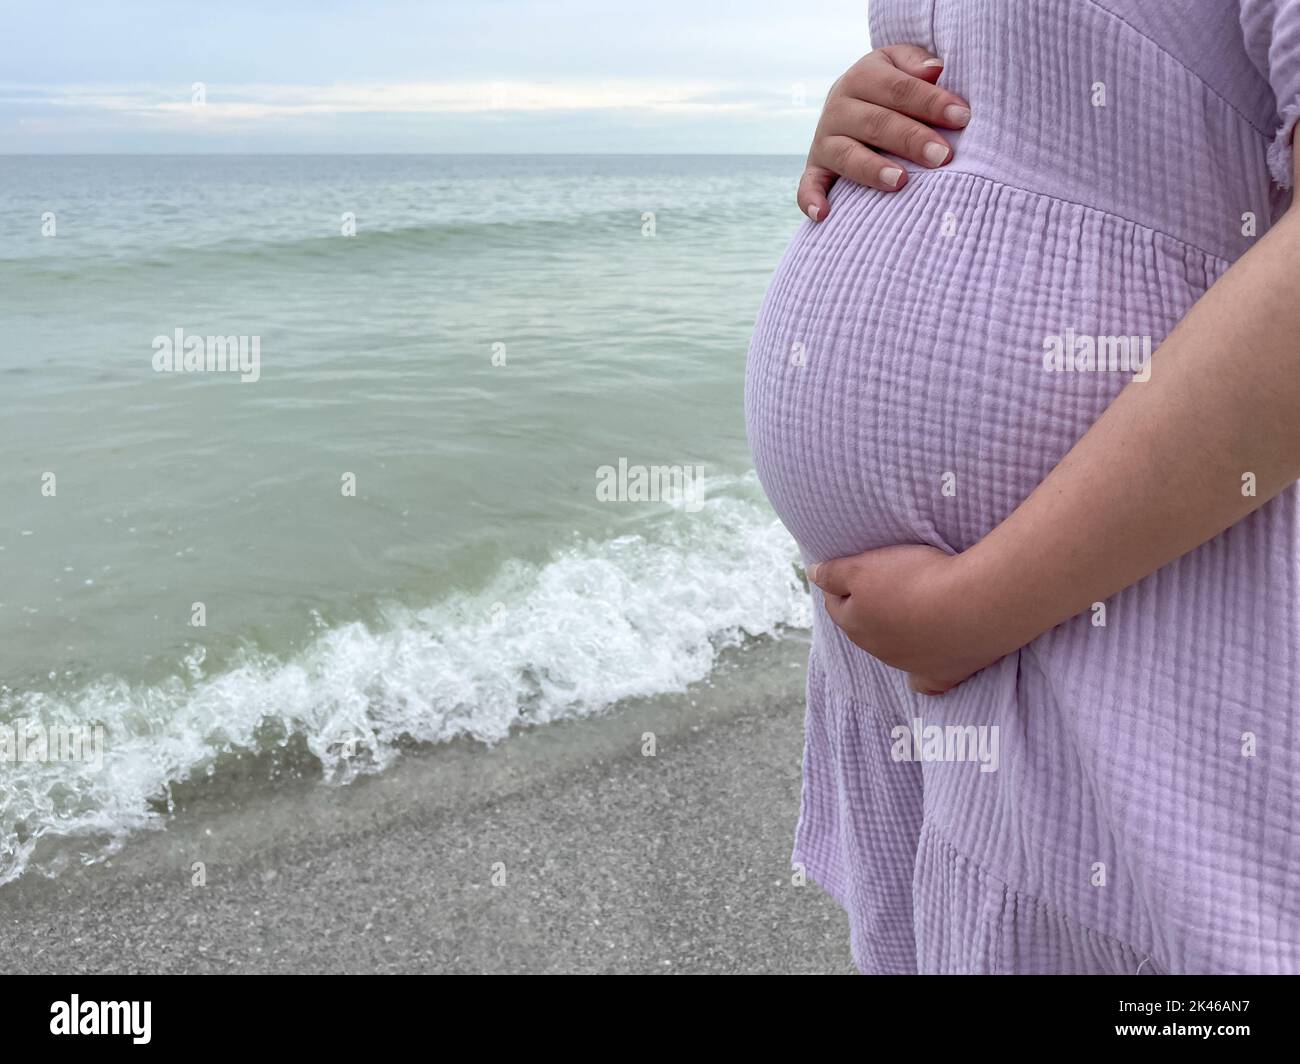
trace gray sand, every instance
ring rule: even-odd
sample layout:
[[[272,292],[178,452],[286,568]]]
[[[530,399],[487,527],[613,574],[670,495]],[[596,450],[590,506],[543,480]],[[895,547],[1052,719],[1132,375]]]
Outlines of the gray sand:
[[[297,782],[196,798],[158,831],[139,836],[107,864],[73,868],[54,880],[30,877],[0,889],[0,972],[851,972],[846,919],[816,885],[792,886],[789,857],[799,797],[804,643],[789,641],[730,656],[714,679],[681,696],[630,704],[600,717],[526,730],[492,749],[467,743],[416,752],[385,773],[342,788]],[[194,861],[206,863],[206,886],[190,885]],[[656,736],[657,755],[642,756],[644,732]],[[496,863],[504,864],[504,885],[492,885]]]

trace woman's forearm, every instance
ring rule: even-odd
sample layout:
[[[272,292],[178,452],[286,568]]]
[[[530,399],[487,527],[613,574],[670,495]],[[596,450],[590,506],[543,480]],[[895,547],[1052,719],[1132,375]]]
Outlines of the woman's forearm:
[[[908,673],[914,690],[940,694],[1061,623],[1142,579],[1229,528],[1300,478],[1300,209],[1297,205],[1224,274],[1181,320],[1151,359],[1149,379],[1131,382],[1045,479],[1014,512],[973,546],[955,557],[928,545],[898,545],[813,565],[808,578],[821,589],[827,613],[852,641],[881,661]]]
[[[1152,357],[1150,380],[1130,383],[1095,424],[1013,514],[959,558],[957,582],[976,622],[1005,631],[1005,653],[1017,649],[1043,632],[1139,580],[1226,529],[1300,478],[1300,211],[1291,210],[1199,300]]]

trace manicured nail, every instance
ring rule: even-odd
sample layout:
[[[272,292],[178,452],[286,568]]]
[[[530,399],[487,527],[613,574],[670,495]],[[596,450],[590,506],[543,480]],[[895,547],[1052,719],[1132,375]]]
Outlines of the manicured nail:
[[[896,187],[902,175],[902,170],[895,167],[886,167],[879,173],[879,178],[882,183],[891,188]]]
[[[947,144],[941,144],[937,142],[930,142],[924,148],[922,154],[929,165],[937,167],[943,164],[948,158],[950,153],[950,149]]]
[[[815,204],[810,204],[807,209],[807,215],[813,222],[817,222],[820,211],[820,207]]]
[[[819,563],[814,563],[806,568],[806,575],[810,583],[816,584],[816,574],[819,567]]]
[[[922,63],[922,67],[944,67],[944,60],[937,58],[931,58],[926,60]]]
[[[955,126],[965,126],[969,121],[971,114],[970,109],[956,105],[948,105],[944,110],[944,117],[947,122]]]

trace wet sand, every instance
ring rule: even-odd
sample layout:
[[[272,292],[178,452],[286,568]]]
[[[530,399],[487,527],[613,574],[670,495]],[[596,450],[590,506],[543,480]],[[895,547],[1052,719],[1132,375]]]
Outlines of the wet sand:
[[[301,781],[199,794],[157,831],[136,837],[108,863],[71,869],[53,880],[30,876],[0,889],[0,971],[77,973],[726,972],[850,973],[847,920],[817,885],[793,886],[788,860],[799,802],[805,642],[791,639],[729,656],[713,678],[688,693],[620,706],[598,717],[531,728],[490,749],[466,743],[414,752],[384,774],[342,788]],[[203,862],[206,885],[193,885],[194,862]],[[654,733],[655,754],[646,757],[646,733]]]

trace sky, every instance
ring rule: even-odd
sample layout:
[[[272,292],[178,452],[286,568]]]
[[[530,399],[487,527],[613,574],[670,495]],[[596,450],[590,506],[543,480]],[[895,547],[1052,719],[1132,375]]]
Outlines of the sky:
[[[665,0],[630,6],[614,0],[430,0],[415,2],[307,0],[123,0],[0,2],[0,153],[369,152],[534,153],[806,153],[824,95],[835,78],[870,48],[864,0],[823,0],[814,8],[795,1]]]

